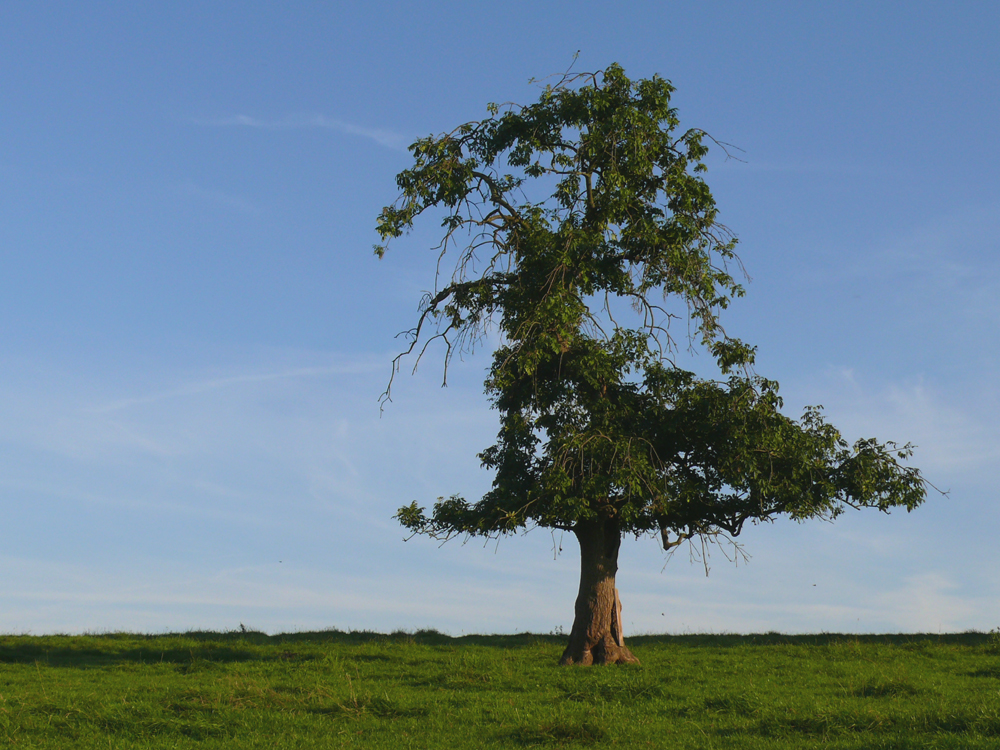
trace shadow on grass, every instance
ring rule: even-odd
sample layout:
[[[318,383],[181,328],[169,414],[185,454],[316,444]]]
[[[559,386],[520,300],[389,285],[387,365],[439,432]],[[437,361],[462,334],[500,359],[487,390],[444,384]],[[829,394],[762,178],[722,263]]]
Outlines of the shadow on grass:
[[[985,678],[1000,679],[1000,666],[990,666],[977,669],[968,673],[969,676]]]
[[[434,630],[402,631],[386,634],[368,631],[349,631],[329,630],[271,635],[251,630],[242,629],[228,632],[198,631],[152,635],[125,633],[38,636],[20,635],[0,635],[0,664],[40,664],[63,667],[96,668],[125,664],[147,665],[158,663],[181,665],[186,669],[209,668],[212,663],[298,661],[307,661],[324,657],[321,650],[313,647],[327,645],[403,644],[436,647],[456,647],[472,645],[509,649],[565,645],[566,636],[524,633],[509,635],[470,635],[452,637]],[[800,645],[817,646],[837,644],[877,644],[917,648],[931,644],[945,644],[980,647],[996,650],[997,634],[970,632],[954,634],[906,634],[862,635],[827,633],[808,635],[787,635],[778,633],[698,635],[648,635],[631,637],[629,642],[632,647],[665,646],[677,648],[728,648]],[[394,658],[388,655],[355,653],[352,658],[375,661]],[[976,676],[991,677],[1000,676],[1000,672],[991,667],[979,671]]]
[[[520,648],[534,646],[541,642],[563,642],[563,637],[534,635],[529,633],[513,635],[472,635],[455,638],[434,630],[421,630],[411,633],[401,631],[389,634],[366,631],[349,631],[329,630],[271,635],[251,630],[224,631],[196,631],[152,635],[125,633],[38,636],[22,635],[0,635],[0,664],[39,664],[58,667],[97,668],[126,664],[147,665],[158,663],[180,665],[185,669],[208,668],[214,663],[294,661],[306,661],[322,658],[324,654],[312,647],[327,645],[399,644],[433,646],[480,645],[501,648]],[[379,654],[354,654],[352,658],[367,661],[390,660],[395,657]]]
[[[602,725],[592,720],[577,721],[573,720],[559,720],[545,722],[525,723],[502,736],[515,744],[530,747],[551,744],[563,745],[569,743],[576,746],[588,746],[600,743],[608,738],[608,733]]]
[[[784,646],[789,645],[822,646],[841,644],[871,644],[901,646],[918,646],[923,644],[973,646],[991,646],[997,643],[997,634],[977,631],[967,631],[962,633],[940,634],[916,633],[884,634],[852,634],[830,633],[791,635],[774,632],[755,634],[703,634],[681,635],[640,635],[628,637],[629,646],[660,645],[695,647],[737,648],[747,646]]]

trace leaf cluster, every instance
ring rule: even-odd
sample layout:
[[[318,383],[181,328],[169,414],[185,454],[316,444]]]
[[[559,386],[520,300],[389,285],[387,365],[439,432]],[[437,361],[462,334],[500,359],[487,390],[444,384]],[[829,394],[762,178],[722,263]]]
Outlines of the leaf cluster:
[[[443,214],[437,288],[424,299],[405,354],[416,353],[417,361],[432,340],[445,341],[445,361],[481,339],[492,326],[500,333],[485,389],[502,418],[497,442],[479,456],[495,474],[493,488],[476,504],[457,496],[439,500],[429,515],[414,502],[396,516],[411,531],[437,536],[506,534],[537,525],[568,530],[597,519],[638,534],[659,531],[666,548],[696,536],[738,535],[746,522],[768,521],[779,515],[834,518],[846,507],[914,508],[925,496],[919,471],[901,465],[911,449],[866,439],[851,446],[811,408],[799,422],[781,415],[777,384],[753,373],[754,348],[727,336],[718,316],[742,290],[729,269],[738,264],[732,232],[718,222],[718,209],[703,177],[709,137],[696,128],[682,131],[671,103],[672,85],[658,76],[632,82],[616,64],[598,73],[565,76],[530,105],[490,105],[490,117],[414,143],[414,166],[398,175],[400,197],[380,215],[378,256],[428,209]],[[672,321],[685,319],[689,346],[701,345],[715,357],[723,380],[703,380],[675,365]],[[449,277],[440,270],[449,260],[455,264]],[[623,301],[634,313],[621,315]]]

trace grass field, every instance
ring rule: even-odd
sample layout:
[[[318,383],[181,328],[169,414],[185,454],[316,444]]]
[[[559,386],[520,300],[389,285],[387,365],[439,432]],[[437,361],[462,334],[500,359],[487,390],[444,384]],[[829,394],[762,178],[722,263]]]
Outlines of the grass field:
[[[868,636],[639,636],[628,641],[642,666],[595,668],[557,667],[564,639],[553,636],[473,636],[454,639],[432,632],[386,635],[330,632],[273,636],[249,632],[170,635],[0,636],[0,744],[7,748],[491,748],[568,747],[917,749],[922,748],[1000,748],[1000,638],[991,634]]]

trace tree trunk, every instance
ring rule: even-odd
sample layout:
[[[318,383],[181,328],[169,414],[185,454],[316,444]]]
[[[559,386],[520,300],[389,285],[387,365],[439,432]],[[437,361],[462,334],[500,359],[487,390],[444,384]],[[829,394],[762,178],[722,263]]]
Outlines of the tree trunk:
[[[606,521],[579,524],[574,532],[580,544],[581,552],[581,581],[575,608],[575,617],[569,643],[559,663],[566,665],[573,664],[585,665],[598,664],[638,663],[637,659],[624,645],[621,618],[621,603],[615,584],[618,554],[622,536],[616,523]]]

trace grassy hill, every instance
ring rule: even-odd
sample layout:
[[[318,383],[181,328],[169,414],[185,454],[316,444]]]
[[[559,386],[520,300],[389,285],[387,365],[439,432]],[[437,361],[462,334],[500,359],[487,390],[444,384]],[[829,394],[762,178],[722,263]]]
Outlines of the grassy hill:
[[[1000,639],[994,634],[852,636],[831,634],[805,636],[763,635],[647,636],[628,639],[640,666],[593,668],[557,667],[564,637],[529,635],[448,637],[431,631],[392,634],[325,632],[274,635],[246,632],[154,635],[0,636],[0,745],[29,748],[475,748],[575,747],[670,748],[840,748],[845,749],[1000,748]]]

